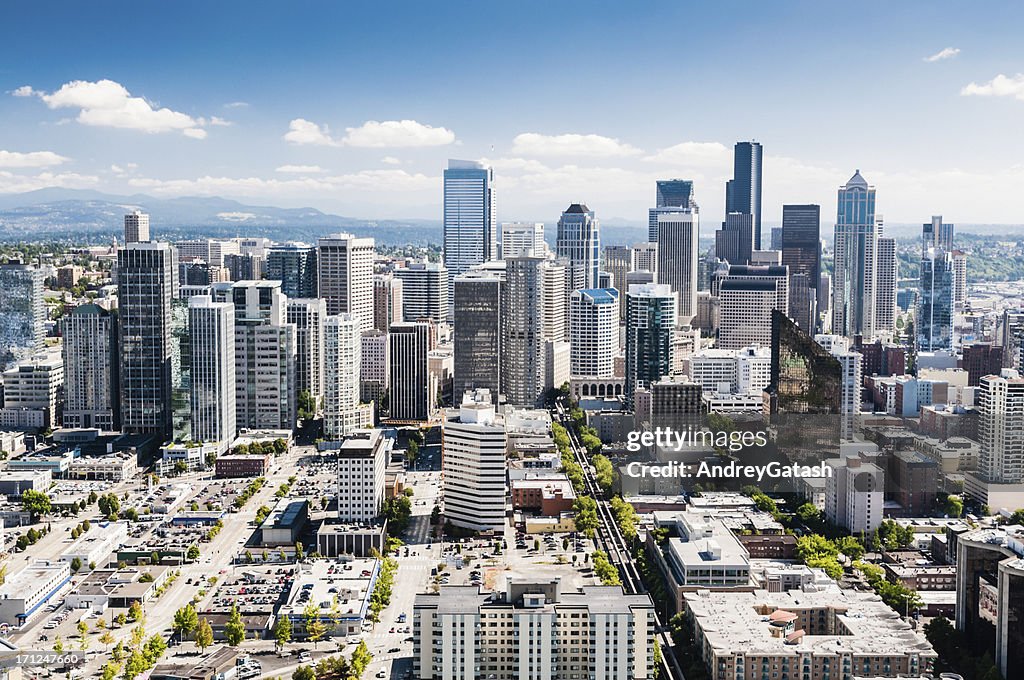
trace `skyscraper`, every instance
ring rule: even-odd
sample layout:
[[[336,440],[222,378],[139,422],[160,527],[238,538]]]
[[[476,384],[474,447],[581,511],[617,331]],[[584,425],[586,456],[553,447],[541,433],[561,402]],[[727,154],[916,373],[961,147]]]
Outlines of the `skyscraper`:
[[[878,238],[876,244],[876,262],[875,285],[876,296],[875,307],[875,332],[891,332],[895,325],[896,299],[896,292],[898,277],[898,260],[896,254],[896,248],[895,239],[881,236],[882,230],[881,218],[878,223]]]
[[[604,247],[603,270],[611,274],[613,287],[619,292],[619,322],[623,323],[625,319],[625,295],[627,274],[633,270],[633,249],[628,246],[616,245]]]
[[[658,230],[657,250],[658,254],[657,275],[657,282],[668,284],[677,295],[678,302],[677,321],[680,325],[689,323],[697,313],[699,213],[694,209],[668,213],[662,213],[657,216]]]
[[[740,349],[755,343],[767,347],[771,340],[771,317],[774,309],[788,315],[789,292],[788,287],[788,269],[783,265],[761,266],[730,265],[725,276],[716,281],[716,290],[719,300],[719,325],[718,346],[724,349]]]
[[[77,307],[61,319],[64,372],[64,404],[62,424],[66,428],[97,428],[103,430],[119,430],[120,408],[120,390],[118,368],[119,358],[116,315],[94,304],[85,304]]]
[[[394,270],[394,276],[402,282],[402,303],[403,321],[414,322],[428,319],[437,324],[446,323],[448,319],[450,295],[454,293],[454,274],[446,270],[445,266],[439,263],[421,262],[414,262]]]
[[[953,350],[953,341],[955,282],[954,262],[952,253],[953,225],[943,223],[941,216],[936,216],[922,226],[922,248],[919,275],[919,282],[915,320],[916,337],[918,351]]]
[[[321,298],[288,298],[286,302],[286,322],[295,326],[296,334],[296,343],[295,380],[297,400],[303,393],[307,394],[312,404],[317,405],[313,409],[314,415],[324,395],[323,380],[324,326],[327,315],[325,301]]]
[[[536,406],[545,391],[545,332],[548,324],[545,318],[548,305],[544,301],[553,298],[564,302],[564,278],[552,280],[557,290],[549,292],[544,270],[551,265],[541,257],[519,257],[506,259],[506,279],[502,292],[501,307],[505,310],[501,346],[503,355],[501,380],[508,404],[519,406]],[[551,319],[552,332],[564,332],[564,305],[563,314],[556,319]],[[564,273],[564,268],[556,266],[559,271]]]
[[[329,439],[337,440],[356,431],[364,425],[360,404],[361,337],[358,319],[348,314],[327,316],[324,325],[324,369],[323,373],[324,389],[324,416],[323,420],[324,436]]]
[[[498,257],[498,234],[492,169],[473,161],[457,160],[450,159],[443,178],[443,260],[448,276],[448,301],[453,299],[454,277],[468,270],[474,266]]]
[[[648,241],[652,243],[658,241],[657,215],[662,212],[673,212],[678,209],[689,209],[695,207],[693,181],[681,179],[669,179],[667,180],[657,180],[656,185],[656,202],[654,208],[649,209],[649,219],[648,226],[649,230]]]
[[[171,377],[171,308],[175,293],[176,253],[168,243],[146,241],[128,244],[118,251],[118,289],[120,324],[118,342],[121,354],[121,428],[128,433],[152,433],[167,438],[172,434]]]
[[[392,323],[403,321],[403,301],[404,285],[401,279],[397,277],[392,273],[375,274],[373,279],[374,289],[374,328],[378,330],[387,331]]]
[[[573,291],[570,297],[570,372],[571,376],[606,378],[614,375],[614,358],[618,349],[618,291],[613,288],[601,289],[586,289]]]
[[[501,228],[501,257],[505,258],[528,255],[542,256],[545,254],[544,223],[517,223],[502,223]]]
[[[421,422],[432,420],[437,412],[437,380],[430,375],[428,368],[428,354],[434,345],[434,332],[430,323],[424,322],[410,323],[404,322],[399,324],[393,324],[389,337],[390,418],[394,421]]]
[[[556,255],[567,260],[568,264],[567,275],[567,293],[575,290],[597,287],[600,264],[600,228],[595,213],[584,204],[573,203],[563,212],[558,222],[556,241]]]
[[[453,395],[459,395],[469,391],[485,389],[497,404],[503,360],[505,352],[501,343],[503,312],[501,304],[502,292],[502,279],[494,272],[472,270],[455,277],[454,294],[454,370]]]
[[[624,394],[626,407],[631,410],[634,406],[634,396],[637,388],[649,388],[651,384],[670,374],[673,363],[674,335],[677,317],[677,295],[668,284],[649,283],[630,286],[627,293],[625,384]]]
[[[937,248],[949,252],[953,251],[954,231],[954,224],[944,223],[942,216],[932,216],[931,221],[923,224],[922,231],[922,253],[929,248]]]
[[[150,216],[138,210],[136,210],[124,216],[124,239],[126,244],[141,242],[145,242],[150,240]]]
[[[873,337],[875,331],[876,311],[876,252],[878,236],[875,209],[875,189],[869,185],[857,170],[845,186],[839,188],[837,218],[834,243],[835,260],[833,286],[832,332],[852,339],[854,335],[861,335],[867,338]]]
[[[753,215],[741,213],[728,213],[720,231],[715,232],[715,256],[732,264],[743,265],[750,263],[753,245]]]
[[[737,142],[734,147],[734,168],[733,179],[726,183],[726,213],[739,213],[753,215],[753,250],[761,250],[761,204],[762,182],[762,146],[759,142]]]
[[[954,275],[954,305],[956,310],[962,310],[966,304],[967,286],[967,255],[964,251],[957,249],[952,252]]]
[[[790,315],[805,332],[813,334],[816,330],[818,314],[817,293],[821,270],[820,261],[820,206],[815,204],[783,205],[783,223],[781,229],[782,264],[788,267],[790,275]]]
[[[1004,369],[999,376],[991,375],[982,378],[977,398],[978,412],[978,439],[981,446],[977,472],[965,474],[965,491],[978,502],[997,507],[1021,507],[1024,503],[1024,493],[1021,486],[1024,482],[1024,387],[1024,380],[1016,370]]]
[[[217,444],[218,455],[227,451],[238,431],[235,414],[234,313],[233,304],[226,302],[213,302],[211,296],[195,296],[189,299],[189,324],[191,355],[191,436],[193,441]]]
[[[506,459],[507,434],[501,418],[496,415],[493,397],[484,389],[464,393],[457,417],[447,418],[442,424],[442,443],[443,489],[445,501],[445,519],[457,526],[478,531],[502,531],[506,524],[505,508],[507,464]]]
[[[281,281],[281,290],[288,298],[314,298],[318,296],[318,281],[317,248],[305,243],[290,242],[273,245],[267,253],[266,270],[266,279]]]
[[[375,250],[373,238],[357,238],[349,234],[336,234],[319,239],[317,256],[318,274],[318,296],[325,299],[328,315],[349,313],[359,321],[361,331],[372,330],[374,321],[373,314],[373,263]]]
[[[39,268],[14,261],[0,265],[0,368],[26,356],[43,347],[46,310],[43,294],[45,274]]]

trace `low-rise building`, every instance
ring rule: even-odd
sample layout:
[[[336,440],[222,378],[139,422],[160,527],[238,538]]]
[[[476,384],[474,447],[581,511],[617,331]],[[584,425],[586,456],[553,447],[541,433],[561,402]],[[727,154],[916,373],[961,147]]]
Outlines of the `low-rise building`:
[[[27,490],[44,491],[51,485],[52,477],[50,470],[7,470],[0,473],[0,495],[19,497]]]
[[[129,608],[133,603],[145,604],[167,579],[171,571],[168,567],[154,565],[141,570],[128,568],[122,569],[98,569],[91,572],[65,597],[65,605],[70,609],[88,608],[95,612],[102,612],[109,608]]]
[[[270,468],[272,458],[271,454],[255,455],[250,454],[246,455],[227,454],[218,457],[215,462],[215,476],[219,478],[254,478],[261,477],[267,474]]]
[[[556,516],[564,512],[572,510],[576,495],[571,483],[566,475],[557,473],[553,474],[536,473],[511,481],[513,509],[535,511],[544,516]]]
[[[380,562],[375,559],[358,559],[339,564],[322,561],[300,565],[285,603],[280,607],[278,617],[286,617],[291,621],[293,637],[299,639],[307,637],[305,609],[312,604],[320,610],[319,620],[326,625],[328,636],[345,636],[359,633],[363,623],[369,613],[370,599],[380,572]]]
[[[317,528],[317,552],[326,557],[336,557],[344,555],[351,555],[357,557],[369,557],[376,551],[383,554],[386,540],[386,522],[366,525],[329,522],[324,522]]]
[[[134,453],[121,452],[99,457],[78,458],[72,461],[66,475],[69,479],[92,480],[101,480],[119,482],[131,479],[138,473],[137,457]]]
[[[77,559],[82,568],[92,564],[103,565],[103,559],[113,552],[128,538],[129,528],[127,520],[126,521],[106,522],[92,526],[76,540],[61,554],[60,559],[70,564]]]
[[[262,546],[277,546],[294,545],[299,534],[309,520],[309,504],[306,499],[296,500],[281,499],[260,527]]]
[[[69,582],[71,578],[70,564],[62,561],[37,561],[16,574],[9,576],[0,588],[0,623],[20,626],[28,620]]]

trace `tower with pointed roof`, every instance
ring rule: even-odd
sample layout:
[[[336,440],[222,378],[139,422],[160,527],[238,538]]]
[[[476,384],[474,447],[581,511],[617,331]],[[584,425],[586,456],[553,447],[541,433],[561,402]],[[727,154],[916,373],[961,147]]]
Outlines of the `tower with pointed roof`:
[[[875,191],[857,170],[847,183],[839,188],[837,216],[834,235],[835,263],[832,320],[833,332],[851,338],[856,334],[870,339],[876,332],[876,311],[877,255],[881,224],[875,213]]]

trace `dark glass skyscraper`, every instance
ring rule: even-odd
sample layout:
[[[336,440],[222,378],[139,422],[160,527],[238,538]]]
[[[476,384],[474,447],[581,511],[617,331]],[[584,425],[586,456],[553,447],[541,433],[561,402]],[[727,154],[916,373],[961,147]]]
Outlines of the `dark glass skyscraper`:
[[[734,149],[734,168],[733,179],[726,183],[726,214],[735,212],[753,215],[754,250],[761,250],[762,147],[759,142],[736,142]]]
[[[941,216],[935,216],[930,223],[922,224],[922,254],[920,268],[917,307],[915,318],[919,351],[949,350],[953,347],[954,303],[953,299],[954,285],[953,259],[951,253],[953,241],[953,224],[943,224]]]
[[[318,296],[317,251],[316,247],[308,244],[291,242],[275,245],[268,251],[266,265],[266,279],[282,281],[281,290],[288,298],[314,298]]]
[[[820,276],[820,206],[813,204],[803,205],[784,205],[781,235],[782,264],[788,266],[791,278],[790,283],[790,315],[802,329],[813,335],[815,331],[817,316],[817,289]]]
[[[748,264],[751,258],[753,243],[753,220],[751,215],[740,213],[728,213],[721,229],[715,233],[715,255],[720,259],[725,260],[734,265],[743,265]]]
[[[693,191],[693,180],[675,179],[658,180],[656,184],[656,207],[689,207],[690,202]]]

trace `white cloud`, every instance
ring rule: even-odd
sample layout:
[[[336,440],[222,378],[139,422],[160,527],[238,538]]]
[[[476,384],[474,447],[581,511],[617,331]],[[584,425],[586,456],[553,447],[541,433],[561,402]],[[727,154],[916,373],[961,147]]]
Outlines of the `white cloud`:
[[[339,147],[343,146],[361,148],[407,148],[441,146],[453,143],[455,139],[454,133],[446,128],[425,125],[413,120],[389,121],[368,121],[358,127],[346,129],[346,135],[340,139],[332,137],[327,125],[322,125],[300,118],[289,122],[289,131],[283,136],[286,141],[299,145],[310,145]]]
[[[530,156],[572,156],[595,157],[617,157],[639,155],[641,150],[617,139],[595,134],[575,134],[547,135],[529,132],[517,135],[513,141],[512,153]]]
[[[35,90],[29,86],[22,86],[12,93],[20,97],[37,96],[52,109],[69,108],[80,109],[76,120],[83,125],[135,130],[151,133],[181,132],[186,136],[198,139],[205,138],[206,132],[200,128],[208,122],[168,108],[157,108],[144,98],[134,96],[120,83],[106,79],[94,82],[78,80],[66,83],[59,89],[51,93]]]
[[[961,91],[961,96],[977,96],[1014,97],[1019,100],[1024,100],[1024,73],[1019,73],[1014,76],[1007,76],[1003,74],[999,74],[986,83],[981,84],[972,82],[965,86]]]
[[[961,51],[959,48],[947,47],[932,55],[923,58],[923,60],[927,62],[935,62],[956,57]]]
[[[732,157],[731,151],[723,144],[716,142],[684,142],[662,149],[643,159],[646,161],[679,166],[694,167],[727,167],[731,163]]]
[[[298,118],[290,121],[289,130],[282,138],[289,142],[298,145],[339,146],[338,142],[331,138],[327,125],[322,127],[306,119]]]
[[[401,160],[392,156],[386,156],[380,160],[382,163],[390,165],[398,165],[403,164]]]
[[[22,193],[50,187],[75,188],[86,188],[94,186],[99,182],[99,178],[91,175],[83,175],[75,173],[56,173],[44,172],[37,175],[19,175],[4,171],[0,171],[0,193]]]
[[[347,135],[340,141],[346,146],[370,148],[408,148],[442,146],[455,142],[455,134],[447,128],[430,126],[413,120],[389,121],[375,121],[371,120],[358,127],[346,129]]]
[[[283,165],[276,168],[275,171],[280,173],[301,174],[312,174],[325,172],[324,169],[317,165]]]
[[[59,165],[68,161],[69,159],[51,151],[17,152],[0,150],[0,168],[30,168],[49,167]]]
[[[240,101],[235,101],[224,104],[224,108],[233,109],[242,108],[246,108],[250,105],[248,102]]]

